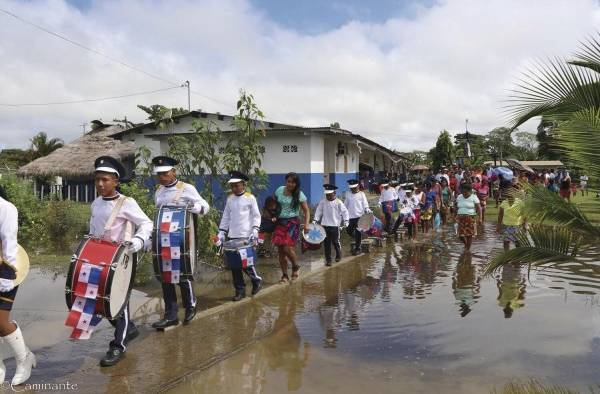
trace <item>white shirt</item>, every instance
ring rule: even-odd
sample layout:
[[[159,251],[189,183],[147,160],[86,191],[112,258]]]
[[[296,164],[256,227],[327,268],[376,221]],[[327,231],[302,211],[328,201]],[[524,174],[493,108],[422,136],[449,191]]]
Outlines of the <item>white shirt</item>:
[[[414,193],[413,191],[413,195],[412,197],[420,204],[423,198],[424,194],[424,192]],[[418,205],[418,206],[413,209],[420,209],[420,205]]]
[[[209,205],[200,195],[194,186],[184,182],[180,181],[168,186],[160,186],[155,193],[155,200],[156,206],[165,205],[169,205],[184,206],[189,204],[192,205],[191,211],[196,214],[206,214],[209,210]],[[175,200],[179,196],[176,202]]]
[[[346,225],[349,220],[349,215],[348,210],[342,201],[337,198],[331,201],[327,200],[327,198],[323,198],[318,205],[315,212],[314,220],[321,223],[322,226],[329,226],[338,227],[342,224]]]
[[[379,203],[390,201],[397,200],[398,196],[398,195],[395,189],[389,186],[386,190],[385,187],[381,192],[379,199]]]
[[[352,193],[352,191],[347,191],[346,194],[344,204],[348,211],[350,218],[358,218],[364,214],[369,207],[367,198],[364,192],[360,191],[356,193]]]
[[[400,200],[402,206],[411,207],[409,208],[413,210],[416,209],[420,207],[419,202],[420,204],[420,201],[416,196],[412,195],[410,197],[406,196],[405,198]]]
[[[256,199],[251,193],[246,192],[241,195],[236,195],[232,194],[228,197],[219,227],[220,230],[228,233],[228,238],[249,238],[252,234],[254,229],[259,229],[261,221],[261,216]]]
[[[2,258],[9,264],[14,267],[16,266],[17,248],[18,218],[18,212],[16,207],[11,203],[0,197],[0,237],[2,249]]]
[[[133,198],[127,197],[110,228],[105,234],[104,228],[117,202],[117,198],[106,199],[99,195],[93,202],[91,206],[90,233],[91,235],[116,242],[121,242],[125,241],[124,237],[127,222],[131,222],[134,226],[135,232],[133,236],[141,239],[147,245],[153,229],[153,223],[141,209],[138,204]]]

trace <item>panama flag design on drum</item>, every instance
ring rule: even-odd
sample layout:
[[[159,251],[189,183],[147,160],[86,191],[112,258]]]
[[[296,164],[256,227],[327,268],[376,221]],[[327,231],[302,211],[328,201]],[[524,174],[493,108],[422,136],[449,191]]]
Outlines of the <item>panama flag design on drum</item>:
[[[98,323],[101,321],[101,317],[94,314],[96,304],[96,300],[77,296],[71,308],[71,310],[64,324],[74,328],[70,338],[77,339],[88,339]]]
[[[253,248],[249,247],[249,248],[240,249],[239,252],[240,257],[242,266],[242,268],[246,268],[254,265],[254,252]]]
[[[164,283],[179,283],[180,279],[181,265],[181,250],[182,242],[180,229],[182,226],[184,218],[184,212],[178,211],[166,211],[162,213],[160,228],[162,268],[162,279]]]
[[[84,263],[81,268],[79,274],[78,280],[75,289],[75,294],[79,297],[83,297],[93,299],[97,298],[99,284],[102,271],[102,268],[96,265],[88,263]]]

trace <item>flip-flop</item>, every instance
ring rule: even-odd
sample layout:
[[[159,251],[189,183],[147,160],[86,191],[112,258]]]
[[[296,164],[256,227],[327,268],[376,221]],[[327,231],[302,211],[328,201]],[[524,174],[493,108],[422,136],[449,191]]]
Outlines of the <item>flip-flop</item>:
[[[291,279],[294,280],[298,279],[299,275],[299,273],[300,267],[298,266],[299,267],[292,268],[292,272]]]
[[[290,281],[288,276],[287,275],[283,275],[280,280],[279,283],[282,284],[288,284]]]

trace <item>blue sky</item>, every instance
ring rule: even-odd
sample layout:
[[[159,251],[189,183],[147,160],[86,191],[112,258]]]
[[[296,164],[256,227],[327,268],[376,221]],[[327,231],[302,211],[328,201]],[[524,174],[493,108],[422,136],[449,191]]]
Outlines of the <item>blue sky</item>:
[[[268,16],[268,18],[285,27],[306,34],[316,34],[335,29],[351,21],[380,23],[392,18],[398,17],[411,18],[420,7],[429,7],[436,3],[436,0],[377,0],[373,1],[359,0],[332,0],[328,1],[320,0],[249,0],[253,6]],[[86,11],[90,8],[94,0],[67,0],[67,2],[75,6],[81,10]]]

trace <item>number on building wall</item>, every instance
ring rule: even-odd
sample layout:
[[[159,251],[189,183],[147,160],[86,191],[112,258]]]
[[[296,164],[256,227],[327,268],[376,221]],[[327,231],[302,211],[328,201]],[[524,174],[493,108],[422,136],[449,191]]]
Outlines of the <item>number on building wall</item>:
[[[294,153],[298,152],[298,148],[297,145],[283,145],[282,147],[282,151],[285,153]]]

